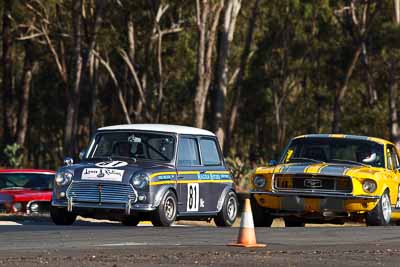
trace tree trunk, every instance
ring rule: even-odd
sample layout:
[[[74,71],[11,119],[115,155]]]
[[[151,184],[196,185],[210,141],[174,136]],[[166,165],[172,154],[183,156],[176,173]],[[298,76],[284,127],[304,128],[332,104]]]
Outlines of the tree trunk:
[[[78,118],[80,98],[80,86],[82,67],[82,58],[81,37],[82,15],[82,0],[77,0],[73,2],[72,11],[73,40],[73,56],[71,72],[70,79],[67,92],[67,99],[68,103],[67,106],[65,127],[64,138],[64,155],[72,155],[77,152],[76,147],[77,142],[76,141],[78,129]]]
[[[215,45],[216,33],[220,14],[224,4],[223,0],[212,5],[209,0],[196,0],[197,21],[197,25],[199,37],[197,56],[197,80],[196,91],[193,104],[193,123],[195,127],[203,128],[205,110],[208,93],[212,77],[212,66],[213,52]]]
[[[227,93],[228,75],[229,70],[227,62],[229,58],[229,53],[230,45],[232,41],[238,14],[240,10],[241,4],[241,0],[228,0],[225,10],[222,28],[220,32],[218,54],[218,60],[216,74],[216,86],[214,90],[213,99],[214,114],[213,123],[213,129],[221,145],[223,148],[225,136],[225,121],[224,117],[225,113],[225,101]]]
[[[224,147],[224,154],[226,155],[231,144],[232,140],[232,135],[235,128],[238,115],[238,112],[241,99],[242,84],[248,61],[250,57],[254,31],[256,22],[256,19],[258,15],[258,8],[260,0],[255,0],[249,20],[246,39],[242,53],[240,63],[239,70],[233,91],[233,95],[232,102],[229,113]]]
[[[361,52],[361,46],[359,46],[356,50],[353,56],[353,58],[347,69],[345,78],[341,86],[337,91],[336,89],[334,103],[332,113],[333,118],[332,121],[332,133],[339,133],[340,131],[341,110],[341,105],[344,98],[345,97],[349,82],[351,78],[360,56]]]
[[[23,72],[22,79],[22,85],[20,97],[19,102],[20,100],[19,114],[17,132],[16,141],[19,145],[23,147],[25,143],[28,126],[29,107],[29,103],[31,83],[32,78],[35,65],[36,65],[31,54],[32,49],[32,45],[28,42],[25,46],[25,56]]]
[[[95,57],[94,52],[97,45],[97,34],[102,22],[104,7],[105,9],[106,2],[101,0],[96,0],[94,10],[95,8],[94,18],[94,22],[91,26],[91,33],[89,45],[89,49],[87,65],[84,69],[88,69],[89,73],[89,84],[91,92],[90,121],[90,133],[93,134],[97,127],[96,120],[96,116],[98,96],[98,71],[99,63],[97,57]]]
[[[97,108],[98,96],[98,75],[99,61],[93,54],[91,60],[90,58],[89,71],[89,78],[91,93],[91,98],[90,119],[90,134],[93,135],[97,128],[96,117]]]
[[[12,51],[12,39],[11,26],[12,0],[5,0],[3,5],[3,21],[2,44],[3,48],[2,55],[2,94],[3,122],[3,138],[2,142],[5,144],[14,142],[13,137],[12,125],[13,107],[13,97],[12,70],[13,66]]]
[[[395,14],[395,20],[396,24],[400,24],[400,0],[394,0]]]
[[[399,150],[400,148],[400,133],[398,125],[398,120],[397,99],[398,95],[397,92],[398,90],[396,80],[396,76],[395,71],[392,65],[389,66],[390,69],[389,72],[390,77],[389,78],[388,92],[389,108],[389,129],[391,140],[396,145]]]

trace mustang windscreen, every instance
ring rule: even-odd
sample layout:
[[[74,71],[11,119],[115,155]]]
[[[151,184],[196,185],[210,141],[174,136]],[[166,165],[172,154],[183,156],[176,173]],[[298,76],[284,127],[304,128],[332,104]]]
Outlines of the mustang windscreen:
[[[54,179],[54,175],[49,174],[27,173],[4,173],[0,175],[0,190],[7,189],[32,189],[45,190],[52,189]]]
[[[170,162],[174,158],[175,142],[175,138],[169,135],[140,132],[115,132],[113,133],[100,133],[96,135],[95,143],[92,150],[88,152],[89,158],[119,158],[165,161]]]
[[[378,167],[384,167],[384,150],[383,145],[368,141],[351,139],[305,138],[297,139],[292,141],[283,159],[283,163],[290,163],[307,161],[312,162],[339,163],[361,165],[368,165]]]

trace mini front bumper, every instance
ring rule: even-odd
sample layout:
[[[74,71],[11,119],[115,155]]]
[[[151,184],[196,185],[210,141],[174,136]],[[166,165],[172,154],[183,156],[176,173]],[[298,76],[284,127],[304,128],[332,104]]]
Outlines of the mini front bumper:
[[[150,204],[145,204],[137,203],[133,204],[125,203],[127,204],[121,203],[109,203],[87,202],[76,202],[69,200],[54,200],[53,198],[51,205],[55,207],[63,207],[67,208],[71,212],[78,209],[81,211],[87,209],[103,209],[114,210],[119,212],[123,212],[128,215],[132,212],[146,212],[152,211],[156,209],[156,207],[154,207]]]

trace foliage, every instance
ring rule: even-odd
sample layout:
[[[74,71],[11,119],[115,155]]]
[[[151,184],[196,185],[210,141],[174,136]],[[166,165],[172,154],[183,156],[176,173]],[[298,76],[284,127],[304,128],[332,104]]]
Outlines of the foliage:
[[[5,155],[9,166],[13,168],[20,168],[23,161],[23,155],[21,146],[19,144],[13,143],[15,144],[7,145],[4,149],[4,155]]]
[[[232,134],[227,156],[227,161],[241,187],[246,187],[246,179],[254,168],[250,161],[263,166],[268,159],[277,159],[283,148],[292,136],[310,133],[330,133],[332,129],[333,107],[354,53],[362,41],[365,47],[349,80],[345,96],[340,106],[340,129],[342,133],[368,135],[395,140],[391,128],[388,87],[392,86],[398,95],[400,76],[400,26],[393,22],[393,7],[391,1],[366,1],[260,0],[250,52],[243,77],[237,122]],[[98,31],[94,31],[93,22],[99,12],[99,0],[83,1],[82,52],[83,67],[80,88],[77,133],[74,137],[77,152],[87,145],[92,133],[91,120],[96,128],[107,125],[126,123],[122,102],[126,104],[128,115],[133,122],[154,122],[189,125],[193,122],[193,98],[196,92],[198,47],[199,39],[195,1],[162,0],[142,1],[107,1]],[[26,57],[30,54],[38,64],[30,85],[26,141],[18,147],[14,136],[6,137],[6,126],[0,129],[1,164],[19,166],[24,157],[27,167],[57,168],[64,156],[63,143],[69,88],[61,78],[54,55],[42,33],[36,31],[46,26],[48,35],[57,55],[64,55],[64,63],[70,76],[74,50],[73,19],[71,11],[73,0],[21,0],[12,2],[12,66],[13,102],[11,106],[0,105],[0,122],[5,121],[4,109],[14,110],[15,118],[9,130],[15,135],[19,134],[18,115],[22,107],[21,92]],[[228,91],[226,96],[224,120],[229,120],[236,89],[236,76],[240,63],[255,0],[243,0],[229,55]],[[377,11],[371,20],[370,31],[364,40],[357,40],[357,28],[349,11],[352,2],[358,11],[370,3],[369,15]],[[99,63],[96,75],[96,95],[89,74],[90,43],[95,32],[97,36],[95,47],[98,57],[108,64],[118,82],[117,86],[104,64]],[[214,78],[209,89],[204,122],[205,128],[212,129],[214,114],[212,100],[215,83]],[[139,83],[133,76],[121,54],[122,50],[130,53],[130,60],[137,74]],[[132,18],[134,43],[129,44],[127,18]],[[157,31],[176,29],[176,31],[163,35],[160,50],[158,46]],[[168,7],[157,23],[157,15],[160,7]],[[213,69],[217,58],[216,46],[213,51]],[[138,84],[145,88],[142,100]],[[5,1],[1,1],[0,11],[4,13]],[[27,52],[26,45],[29,41],[31,48]],[[4,64],[0,64],[0,74],[4,69]],[[376,92],[376,98],[372,97],[371,90]],[[0,81],[0,85],[4,84],[4,76]]]

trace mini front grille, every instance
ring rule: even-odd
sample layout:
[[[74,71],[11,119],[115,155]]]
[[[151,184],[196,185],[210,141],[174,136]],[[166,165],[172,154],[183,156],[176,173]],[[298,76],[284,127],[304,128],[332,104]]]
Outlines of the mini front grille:
[[[137,195],[134,189],[129,185],[117,183],[104,182],[84,181],[78,182],[73,182],[70,186],[67,192],[67,197],[75,202],[86,202],[105,203],[124,204],[129,202],[131,203],[135,203],[137,199]]]
[[[274,175],[274,189],[278,191],[305,192],[310,192],[317,193],[321,192],[326,193],[352,193],[353,188],[351,178],[347,176],[331,176],[327,175],[307,174],[278,174],[280,173]]]

